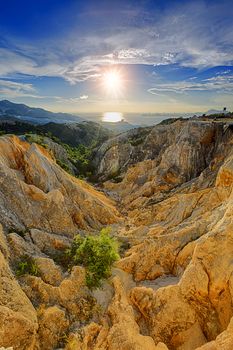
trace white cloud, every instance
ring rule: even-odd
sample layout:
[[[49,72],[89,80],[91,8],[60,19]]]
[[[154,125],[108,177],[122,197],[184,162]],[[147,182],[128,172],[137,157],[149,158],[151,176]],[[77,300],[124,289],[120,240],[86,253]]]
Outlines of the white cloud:
[[[208,3],[208,7],[205,2],[196,0],[178,5],[172,2],[172,6],[162,13],[146,12],[139,8],[122,14],[122,18],[115,22],[109,17],[104,19],[104,24],[96,32],[92,30],[82,33],[82,28],[73,28],[73,32],[61,39],[32,43],[28,43],[16,41],[8,43],[8,48],[0,48],[0,77],[13,77],[18,74],[37,76],[61,77],[73,84],[91,79],[98,79],[101,75],[102,67],[113,64],[132,64],[163,65],[176,64],[186,67],[204,68],[209,67],[229,65],[233,65],[233,21],[228,19],[233,16],[233,8],[230,1],[227,7],[228,1]],[[87,12],[87,21],[92,19]],[[123,17],[128,15],[132,17]]]
[[[14,90],[23,91],[27,91],[31,92],[36,90],[35,89],[32,84],[22,83],[15,82],[7,80],[1,79],[0,80],[0,87],[3,88],[8,88]]]
[[[13,97],[30,96],[37,97],[36,94],[36,92],[32,84],[20,83],[2,79],[0,79],[0,93],[2,96]]]
[[[88,95],[81,95],[80,98],[80,100],[84,100],[88,99]]]
[[[227,75],[223,74],[225,75],[220,75],[205,79],[197,82],[194,80],[190,81],[190,79],[186,81],[159,84],[156,86],[147,90],[150,94],[159,95],[162,93],[170,93],[183,94],[187,93],[191,91],[200,91],[219,92],[229,94],[233,93],[233,75]]]

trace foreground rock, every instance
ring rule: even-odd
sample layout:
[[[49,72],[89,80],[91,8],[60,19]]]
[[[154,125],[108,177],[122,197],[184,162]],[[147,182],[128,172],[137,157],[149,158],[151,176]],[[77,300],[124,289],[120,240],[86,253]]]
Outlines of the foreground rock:
[[[84,339],[80,341],[78,337],[74,334],[71,338],[65,350],[70,350],[73,345],[76,349],[83,350],[91,349],[89,350],[132,350],[130,349],[139,350],[167,350],[165,344],[160,343],[156,346],[152,338],[150,337],[141,335],[138,325],[135,320],[134,312],[132,307],[128,301],[124,290],[118,277],[113,278],[113,283],[115,290],[115,295],[108,309],[108,316],[111,318],[109,323],[106,318],[102,325],[92,324],[85,328],[84,333]]]
[[[0,251],[0,346],[7,347],[11,346],[15,349],[26,349],[30,350],[34,349],[36,338],[36,334],[38,327],[36,312],[30,301],[20,287],[13,275],[8,264],[6,257]],[[0,234],[2,237],[2,229],[0,226]],[[1,239],[0,245],[3,246],[3,240]]]

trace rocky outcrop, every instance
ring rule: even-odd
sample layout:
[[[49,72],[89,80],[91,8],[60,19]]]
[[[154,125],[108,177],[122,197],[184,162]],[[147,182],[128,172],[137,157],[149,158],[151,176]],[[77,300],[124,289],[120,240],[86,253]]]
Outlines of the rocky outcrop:
[[[227,156],[231,148],[231,130],[224,128],[224,125],[220,123],[204,123],[196,121],[179,121],[169,125],[161,125],[144,129],[144,134],[139,130],[133,130],[110,140],[102,145],[98,151],[97,155],[98,167],[97,167],[100,179],[111,179],[104,183],[105,190],[119,200],[124,210],[132,210],[144,207],[151,204],[160,202],[178,192],[197,191],[208,187],[213,186],[217,172],[223,161]],[[134,138],[141,141],[131,142]]]
[[[50,138],[48,137],[44,137],[40,136],[41,139],[43,143],[49,151],[54,157],[58,164],[65,165],[69,173],[73,175],[77,175],[77,169],[75,165],[70,161],[70,158],[68,153],[64,146],[54,141]],[[33,134],[31,135],[29,136],[36,139],[37,135],[34,136]]]
[[[0,233],[0,268],[2,288],[0,288],[0,346],[11,347],[15,349],[50,350],[61,348],[68,350],[233,350],[232,328],[233,312],[233,156],[232,148],[233,138],[230,128],[225,128],[222,124],[180,121],[170,125],[134,130],[103,144],[97,155],[102,158],[99,168],[101,177],[105,171],[107,176],[113,172],[123,178],[121,182],[109,181],[103,185],[107,191],[119,199],[119,206],[126,218],[124,224],[113,202],[84,182],[74,179],[58,167],[43,148],[25,143],[14,137],[0,137],[0,159],[1,165],[0,174],[2,197],[0,204],[1,215],[5,225],[13,224],[19,228],[6,236]],[[114,222],[118,223],[112,231],[124,244],[121,251],[122,259],[118,261],[112,272],[113,277],[104,283],[102,290],[90,291],[85,284],[85,271],[83,267],[74,266],[71,271],[65,271],[56,264],[56,254],[70,246],[72,236],[77,229],[92,229]],[[22,251],[33,257],[39,272],[38,276],[26,275],[16,279],[10,270],[22,255]]]
[[[231,350],[233,347],[233,320],[232,318],[226,330],[223,332],[218,336],[217,336],[216,340],[210,342],[202,346],[197,348],[196,350]]]
[[[30,350],[34,349],[36,338],[36,334],[38,326],[36,312],[30,301],[22,290],[14,277],[8,264],[7,257],[0,251],[0,346],[7,347],[11,346],[16,350]],[[0,226],[1,234],[2,236],[2,229]],[[2,242],[1,245],[2,250]],[[4,244],[3,249],[4,251]]]
[[[138,325],[135,320],[134,311],[128,300],[125,292],[120,281],[119,277],[114,277],[113,282],[115,291],[115,295],[108,309],[108,316],[110,318],[109,322],[106,318],[102,325],[100,325],[93,323],[84,329],[83,339],[81,341],[74,333],[71,337],[66,348],[68,350],[72,349],[72,344],[76,349],[83,350],[132,350],[130,349],[139,350],[167,350],[166,344],[158,343],[156,346],[152,338],[148,336],[141,335]]]
[[[45,149],[35,144],[30,145],[24,141],[20,141],[17,137],[7,137],[0,137],[0,183],[1,181],[0,218],[1,222],[7,227],[15,227],[22,230],[26,228],[33,228],[40,229],[50,232],[63,234],[67,236],[71,235],[79,229],[97,228],[103,225],[110,224],[119,221],[119,215],[112,202],[103,195],[84,182],[75,178],[70,176],[56,164]]]
[[[57,347],[60,341],[64,335],[67,331],[69,324],[68,320],[66,319],[65,312],[56,306],[52,306],[44,310],[40,310],[39,315],[39,324],[38,335],[40,347],[41,350],[53,349]]]
[[[172,348],[179,349],[188,349],[192,350],[203,344],[216,338],[222,332],[226,329],[233,314],[232,301],[233,296],[231,288],[233,267],[231,257],[233,252],[232,239],[232,223],[226,224],[222,226],[217,226],[210,232],[206,234],[199,239],[193,252],[191,261],[187,267],[178,285],[161,288],[154,293],[153,290],[140,287],[133,289],[131,293],[131,300],[139,309],[150,330],[150,333],[155,341],[163,341]]]
[[[159,176],[160,180],[170,177],[170,183],[174,179],[175,183],[184,182],[200,174],[212,158],[213,152],[224,132],[222,124],[216,124],[186,121],[179,121],[170,125],[157,125],[153,127],[132,130],[107,141],[98,150],[95,161],[98,165],[98,173],[100,177],[105,179],[112,176],[117,173],[119,175],[125,172],[132,165],[145,160],[155,160],[153,168],[155,177]],[[144,183],[149,180],[145,177]],[[179,181],[175,180],[179,176]]]
[[[156,343],[162,340],[171,349],[181,350],[208,349],[230,349],[232,345],[232,338],[230,334],[231,320],[233,313],[232,277],[233,273],[232,257],[233,251],[232,239],[233,219],[233,177],[233,155],[229,154],[219,169],[214,186],[195,191],[191,190],[192,183],[189,184],[190,188],[183,193],[176,193],[168,199],[141,209],[140,214],[138,209],[133,210],[130,215],[132,222],[139,226],[137,230],[132,228],[123,232],[125,236],[137,234],[138,242],[127,252],[125,257],[118,264],[123,270],[133,274],[136,280],[141,281],[146,279],[153,280],[160,276],[174,274],[180,276],[180,280],[177,285],[160,288],[156,290],[139,286],[132,289],[130,296],[132,302],[140,313],[138,320],[141,330],[146,330]],[[147,229],[140,240],[139,232],[146,225]]]

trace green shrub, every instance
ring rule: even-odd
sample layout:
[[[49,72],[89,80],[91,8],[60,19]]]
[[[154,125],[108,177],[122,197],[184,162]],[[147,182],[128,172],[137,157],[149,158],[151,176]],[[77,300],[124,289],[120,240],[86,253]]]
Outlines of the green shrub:
[[[130,242],[126,241],[124,241],[120,244],[119,251],[119,255],[122,257],[124,257],[126,251],[131,248],[131,246]]]
[[[16,270],[16,274],[17,276],[21,276],[27,274],[37,276],[39,275],[39,271],[35,261],[33,258],[27,255],[23,255],[21,258],[20,262],[17,265]]]
[[[137,146],[141,144],[145,141],[145,137],[141,137],[137,138],[133,138],[129,139],[128,143],[129,142],[132,146]]]
[[[63,169],[70,174],[71,174],[70,168],[69,167],[66,163],[59,159],[56,159],[56,163]]]
[[[109,229],[102,229],[98,236],[88,236],[84,238],[79,235],[76,236],[71,247],[67,252],[70,257],[73,264],[79,264],[83,265],[86,269],[86,284],[90,289],[97,288],[101,286],[102,279],[108,278],[111,273],[111,268],[114,262],[119,259],[118,248],[118,244],[114,239],[110,237]]]
[[[22,237],[23,238],[25,238],[25,236],[27,232],[26,230],[22,230],[15,228],[11,227],[13,228],[9,228],[9,234],[11,233],[15,233]]]
[[[41,146],[45,148],[48,148],[48,146],[45,142],[44,144],[44,137],[41,135],[27,133],[26,135],[25,133],[25,136],[26,140],[30,143],[36,143]]]

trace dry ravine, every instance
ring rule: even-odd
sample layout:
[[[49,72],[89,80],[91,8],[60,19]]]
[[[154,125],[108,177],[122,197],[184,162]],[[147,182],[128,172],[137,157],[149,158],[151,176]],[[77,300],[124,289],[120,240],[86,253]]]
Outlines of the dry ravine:
[[[172,124],[132,130],[114,137],[103,143],[95,152],[93,163],[99,183],[99,189],[66,173],[57,163],[49,151],[36,144],[31,144],[13,135],[0,136],[0,349],[31,350],[233,350],[233,133],[230,126],[219,122],[207,122],[184,120]],[[73,236],[79,232],[83,234],[94,233],[107,226],[111,228],[111,232],[125,247],[120,259],[114,265],[111,277],[103,283],[102,288],[91,290],[87,288],[85,281],[85,270],[80,264],[65,271],[56,258],[57,254],[70,246]],[[24,254],[33,258],[40,273],[18,276],[14,268]]]

